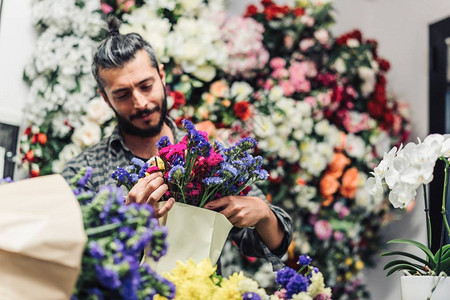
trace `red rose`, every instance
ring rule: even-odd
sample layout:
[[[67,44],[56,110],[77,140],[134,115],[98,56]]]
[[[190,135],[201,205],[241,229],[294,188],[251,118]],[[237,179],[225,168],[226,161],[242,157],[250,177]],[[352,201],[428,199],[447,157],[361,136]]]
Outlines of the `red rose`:
[[[245,13],[244,12],[244,17],[251,17],[257,14],[258,12],[258,8],[254,5],[252,4],[248,6]]]
[[[297,17],[302,16],[306,13],[305,12],[304,8],[295,8],[293,11],[293,14]]]
[[[186,104],[186,102],[184,94],[178,91],[172,91],[170,94],[174,101],[173,106],[174,109],[180,108],[179,107]]]
[[[32,169],[30,172],[30,176],[33,177],[38,177],[40,174],[40,170],[38,169]]]
[[[374,101],[370,100],[367,105],[368,110],[370,115],[371,116],[376,119],[378,119],[382,116],[383,112],[383,107]]]
[[[391,127],[393,124],[394,120],[394,116],[392,112],[392,111],[388,110],[390,111],[385,112],[384,115],[384,120],[387,126],[387,127]]]
[[[38,134],[32,134],[34,135],[30,138],[32,139],[30,140],[32,144],[38,143],[37,142],[37,140]]]
[[[265,7],[272,5],[273,5],[273,1],[271,0],[261,0],[261,4]]]
[[[251,114],[250,105],[249,103],[244,101],[240,101],[240,102],[235,103],[234,108],[234,112],[236,116],[244,121],[248,120],[250,118]]]
[[[346,45],[348,39],[348,35],[346,34],[344,34],[342,35],[336,39],[335,43],[338,45]]]
[[[331,99],[332,102],[336,102],[338,103],[342,100],[344,88],[341,86],[336,86],[333,90],[332,92]]]
[[[356,29],[357,30],[353,30],[349,35],[351,39],[352,38],[357,39],[361,44],[362,40],[362,35],[360,31]]]
[[[379,58],[378,61],[379,65],[381,70],[387,72],[390,68],[390,63],[386,60],[382,58]]]
[[[24,132],[24,136],[25,135],[29,136],[31,133],[31,127],[27,127]]]
[[[25,155],[25,159],[29,161],[32,161],[34,157],[34,155],[33,150],[29,150]]]

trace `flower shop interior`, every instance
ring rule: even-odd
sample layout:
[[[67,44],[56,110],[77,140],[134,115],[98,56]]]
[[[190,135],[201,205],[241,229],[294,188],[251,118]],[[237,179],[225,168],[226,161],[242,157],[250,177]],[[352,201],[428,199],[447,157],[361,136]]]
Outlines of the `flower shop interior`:
[[[450,262],[436,252],[450,240],[445,232],[441,212],[445,197],[443,161],[448,165],[450,139],[443,134],[450,133],[450,0],[345,0],[172,0],[168,1],[138,0],[0,0],[0,178],[10,178],[0,181],[0,215],[19,213],[20,207],[9,207],[7,186],[61,172],[68,161],[113,132],[115,125],[114,114],[97,92],[95,80],[91,73],[92,54],[105,35],[105,16],[114,15],[121,21],[120,34],[137,32],[152,45],[157,57],[165,67],[168,114],[179,126],[185,117],[210,135],[230,143],[249,136],[257,141],[256,154],[261,156],[262,167],[268,172],[268,179],[258,185],[270,202],[286,211],[293,220],[293,239],[286,254],[281,259],[285,265],[305,274],[308,284],[295,290],[259,258],[225,254],[229,246],[225,245],[221,259],[231,265],[228,272],[240,271],[260,289],[243,285],[244,275],[225,277],[213,288],[229,290],[210,299],[231,299],[231,290],[240,290],[241,299],[401,299],[401,278],[407,271],[437,276]],[[167,299],[175,295],[158,294],[165,284],[179,293],[188,292],[175,273],[146,282],[157,292],[125,292],[126,281],[116,286],[123,299]],[[390,264],[395,249],[422,257],[428,253],[403,240],[387,244],[389,240],[401,238],[420,242],[436,256],[436,265],[401,267],[387,277]],[[0,225],[0,262],[19,249],[5,244],[12,231],[2,230],[22,219],[11,218]],[[75,275],[71,286],[79,300],[94,293],[98,299],[117,299],[99,288],[88,295]],[[98,258],[100,251],[90,245],[90,256]],[[0,283],[0,299],[5,292],[8,300],[7,288]],[[186,271],[208,267],[191,265]],[[153,235],[165,231],[156,225]],[[142,290],[147,286],[143,283],[133,289]],[[321,279],[321,292],[314,291]],[[309,265],[319,268],[317,274]],[[155,226],[146,222],[141,226]]]

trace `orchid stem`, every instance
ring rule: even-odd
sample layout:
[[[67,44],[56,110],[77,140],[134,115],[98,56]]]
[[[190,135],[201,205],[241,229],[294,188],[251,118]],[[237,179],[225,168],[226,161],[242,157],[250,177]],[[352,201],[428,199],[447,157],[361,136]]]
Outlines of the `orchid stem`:
[[[442,200],[442,205],[441,212],[443,220],[441,228],[441,232],[439,248],[439,256],[438,260],[437,271],[436,273],[439,274],[440,272],[440,267],[442,254],[442,250],[444,238],[444,231],[446,228],[447,232],[447,233],[450,237],[450,231],[448,222],[446,214],[446,204],[447,200],[448,184],[448,169],[450,168],[450,164],[448,160],[443,157],[438,158],[442,160],[445,162],[444,177],[444,184]]]
[[[431,227],[431,222],[428,204],[428,200],[426,186],[424,183],[423,187],[424,201],[426,217],[427,231],[427,239],[428,249],[431,249],[432,232]]]

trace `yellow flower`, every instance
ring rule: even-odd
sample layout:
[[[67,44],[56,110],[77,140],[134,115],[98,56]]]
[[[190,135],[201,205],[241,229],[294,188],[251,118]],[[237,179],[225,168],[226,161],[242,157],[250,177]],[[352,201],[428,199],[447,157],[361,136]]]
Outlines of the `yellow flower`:
[[[345,261],[345,265],[348,266],[352,265],[353,261],[353,259],[351,258],[347,258]]]
[[[358,270],[362,270],[364,267],[364,263],[360,260],[358,260],[355,264],[355,268]]]
[[[323,274],[320,272],[312,272],[311,281],[311,283],[307,290],[309,296],[313,297],[313,298],[319,294],[322,294],[331,295],[331,289],[325,287]]]

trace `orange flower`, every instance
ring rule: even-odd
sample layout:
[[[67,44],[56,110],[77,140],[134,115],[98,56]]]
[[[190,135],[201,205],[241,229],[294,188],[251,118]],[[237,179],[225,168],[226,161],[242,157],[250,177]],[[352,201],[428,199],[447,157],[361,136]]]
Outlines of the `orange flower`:
[[[303,179],[299,177],[299,178],[296,179],[296,181],[297,185],[304,186],[306,185],[306,181]]]
[[[225,97],[228,92],[229,88],[227,84],[224,80],[219,80],[214,82],[213,82],[210,87],[210,91],[213,96],[218,97]]]
[[[350,198],[354,198],[357,190],[358,184],[358,171],[356,167],[353,167],[347,170],[342,178],[342,186],[340,190],[340,193],[345,197]]]
[[[196,124],[195,123],[195,128],[199,131],[203,131],[207,133],[209,137],[210,136],[215,136],[216,132],[216,128],[214,124],[210,121],[209,120],[207,121],[200,122]]]
[[[333,176],[329,174],[325,174],[322,178],[320,182],[320,192],[322,196],[326,198],[326,201],[321,204],[325,206],[326,206],[330,205],[333,199],[332,195],[336,193],[338,190],[340,186],[340,184],[337,179]]]
[[[349,158],[342,153],[337,151],[334,155],[333,161],[331,163],[328,167],[328,169],[326,173],[334,177],[335,178],[340,178],[342,175],[344,168],[351,162]]]
[[[236,116],[244,121],[248,120],[250,118],[251,114],[250,105],[249,103],[244,101],[239,101],[241,102],[236,102],[234,106],[234,112]]]
[[[228,107],[231,105],[231,101],[229,99],[225,99],[221,102],[223,106]]]
[[[43,133],[39,133],[37,139],[38,142],[43,145],[46,144],[47,140],[47,136]]]
[[[205,97],[205,101],[206,103],[211,105],[215,102],[215,98],[212,94],[208,93],[206,93]]]

